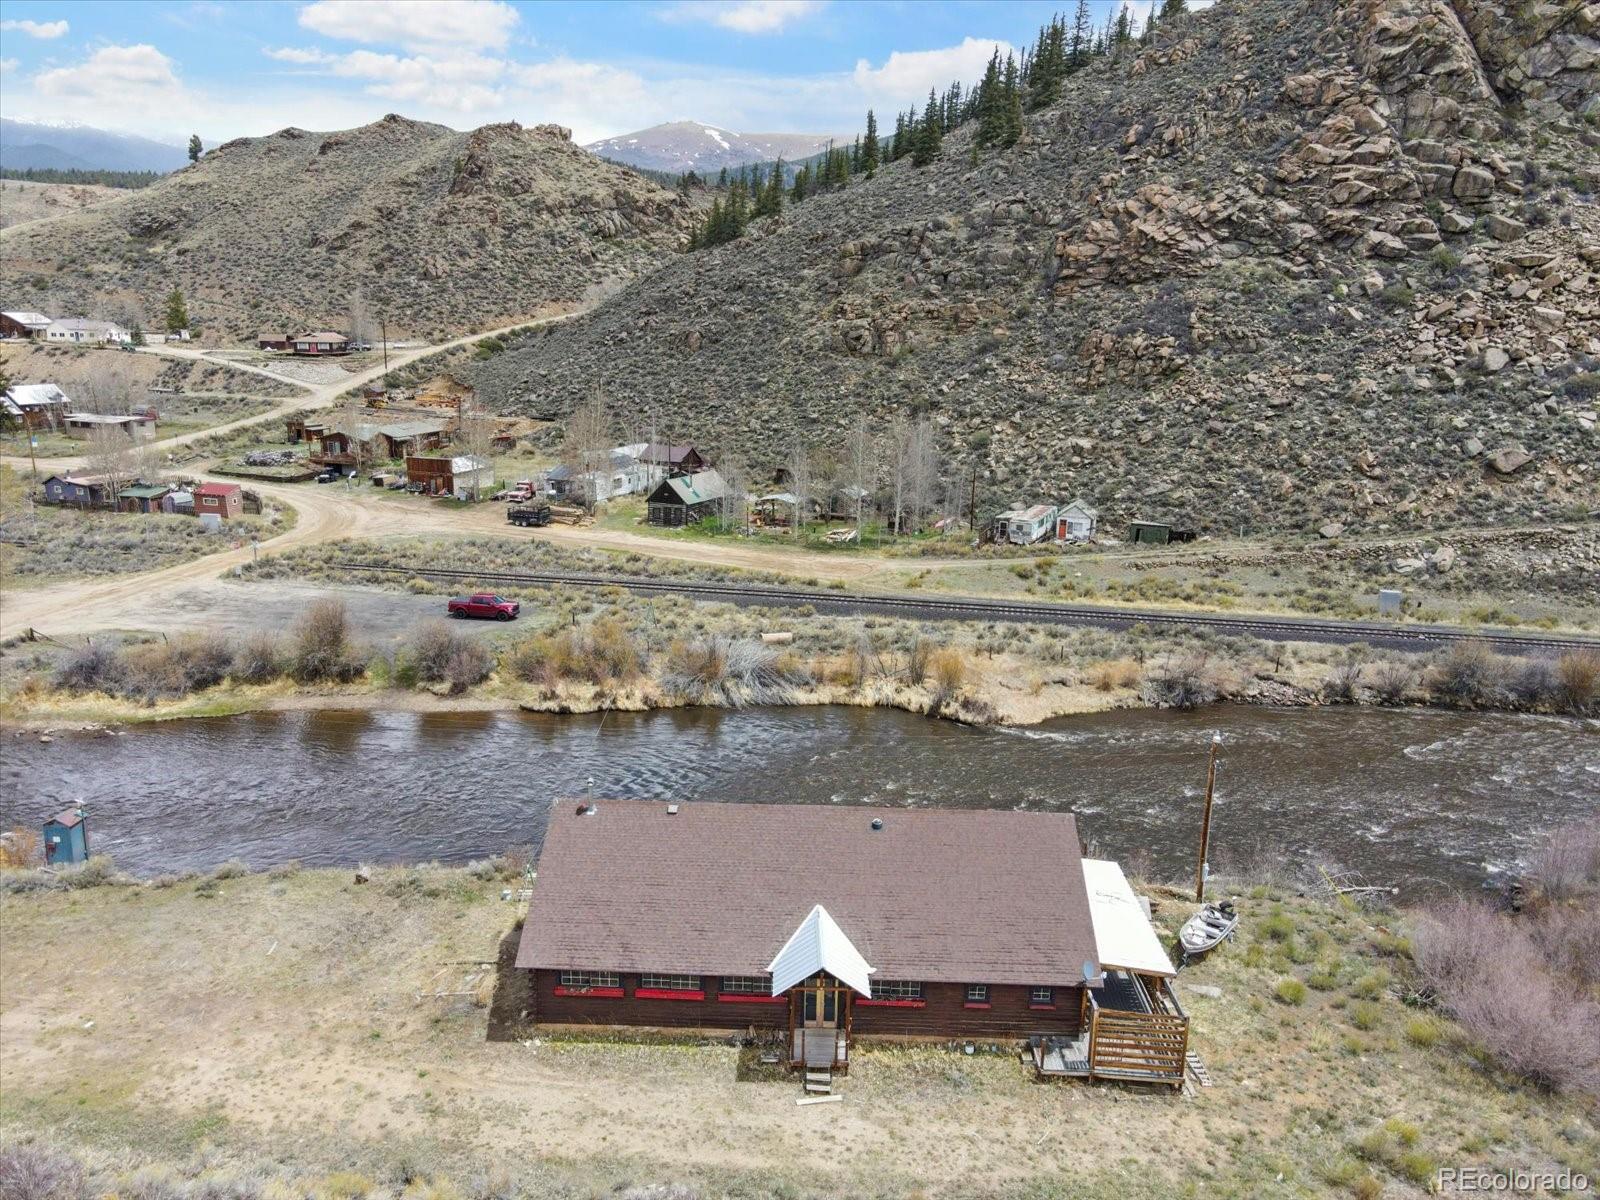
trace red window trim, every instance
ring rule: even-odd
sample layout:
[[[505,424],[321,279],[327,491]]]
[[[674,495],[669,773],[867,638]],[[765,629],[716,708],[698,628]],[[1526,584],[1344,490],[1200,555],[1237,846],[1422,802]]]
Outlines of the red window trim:
[[[925,1007],[926,999],[889,998],[881,999],[862,999],[854,1001],[859,1006],[918,1008]]]
[[[986,1010],[992,1008],[991,1002],[978,1002],[968,1001],[964,1003],[963,1007],[967,1009],[975,1009]]]
[[[554,994],[558,996],[587,997],[614,998],[622,998],[626,995],[623,987],[568,987],[559,985],[554,988]]]
[[[634,999],[652,999],[678,1001],[695,1001],[704,1000],[705,996],[704,990],[673,990],[636,987],[634,991]]]
[[[1058,1007],[1053,1003],[1049,1004],[1031,1003],[1028,1006],[1030,1010],[1041,1011],[1055,1011]]]
[[[787,1002],[787,995],[773,996],[763,995],[756,993],[719,993],[718,998],[719,1002],[768,1004],[779,1004]]]

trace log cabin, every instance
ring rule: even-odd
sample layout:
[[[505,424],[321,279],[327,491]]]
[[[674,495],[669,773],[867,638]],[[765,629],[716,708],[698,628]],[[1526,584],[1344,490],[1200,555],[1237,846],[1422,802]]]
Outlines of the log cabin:
[[[531,973],[529,1020],[547,1028],[624,1027],[752,1034],[776,1039],[790,1068],[843,1073],[858,1039],[1011,1040],[1027,1048],[1039,1073],[1182,1084],[1188,1024],[1170,987],[1173,967],[1117,863],[1085,859],[1071,814],[981,810],[929,810],[611,799],[557,803],[549,819],[515,967]]]

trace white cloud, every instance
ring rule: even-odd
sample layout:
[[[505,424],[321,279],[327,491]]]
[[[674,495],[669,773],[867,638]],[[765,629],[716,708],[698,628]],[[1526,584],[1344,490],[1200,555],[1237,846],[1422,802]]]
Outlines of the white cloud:
[[[264,53],[271,59],[302,65],[328,64],[337,61],[338,56],[314,49],[291,47],[266,49]]]
[[[69,24],[65,19],[43,23],[25,19],[7,19],[0,22],[0,31],[22,33],[34,38],[46,40],[60,38],[69,32]]]
[[[183,89],[173,71],[172,61],[150,44],[104,46],[97,50],[82,64],[43,71],[34,77],[34,85],[39,95],[56,100],[83,100],[102,107],[102,116],[125,116],[179,105],[183,97]]]
[[[0,59],[0,74],[8,74],[12,72],[17,68],[18,62],[17,58]]]
[[[298,19],[300,26],[326,36],[367,43],[397,44],[413,50],[454,47],[477,50],[504,49],[520,19],[517,10],[501,0],[316,0],[299,11]]]
[[[920,103],[930,88],[942,90],[954,80],[970,85],[980,79],[992,55],[998,49],[1002,60],[1015,49],[1004,41],[967,37],[957,46],[925,51],[893,51],[881,67],[874,67],[864,58],[857,62],[851,78],[866,101],[900,106],[913,101]]]
[[[684,0],[660,11],[661,18],[670,22],[695,21],[713,24],[725,29],[748,34],[766,34],[780,32],[785,26],[822,10],[826,5],[824,0]]]

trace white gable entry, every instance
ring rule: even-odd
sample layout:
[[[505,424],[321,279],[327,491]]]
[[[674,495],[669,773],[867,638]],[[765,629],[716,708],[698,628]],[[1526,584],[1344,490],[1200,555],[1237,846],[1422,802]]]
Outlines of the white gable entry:
[[[819,904],[813,907],[768,966],[771,977],[771,994],[777,996],[820,972],[827,972],[865,998],[871,999],[870,974],[874,971],[824,907]]]

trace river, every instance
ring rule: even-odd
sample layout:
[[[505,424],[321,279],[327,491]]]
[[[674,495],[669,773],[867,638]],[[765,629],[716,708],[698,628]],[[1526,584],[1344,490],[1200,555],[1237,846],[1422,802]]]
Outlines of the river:
[[[461,862],[536,842],[555,797],[593,794],[687,800],[1019,808],[1075,811],[1094,850],[1173,878],[1192,871],[1209,737],[1223,735],[1212,858],[1217,866],[1266,858],[1287,863],[1342,865],[1411,894],[1476,885],[1516,865],[1542,829],[1600,808],[1600,722],[1541,717],[1344,708],[1282,710],[1224,706],[1187,714],[1138,710],[1062,719],[1029,729],[975,729],[884,709],[796,708],[551,717],[528,714],[280,713],[149,724],[116,735],[64,734],[49,743],[7,735],[0,772],[0,826],[31,825],[81,799],[89,806],[92,847],[138,875],[207,868],[236,857],[257,868],[295,858],[306,865],[432,860]]]

